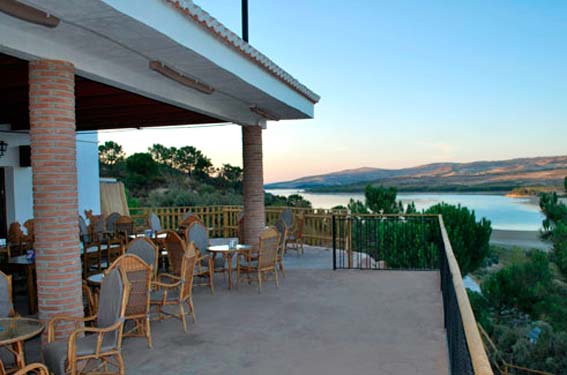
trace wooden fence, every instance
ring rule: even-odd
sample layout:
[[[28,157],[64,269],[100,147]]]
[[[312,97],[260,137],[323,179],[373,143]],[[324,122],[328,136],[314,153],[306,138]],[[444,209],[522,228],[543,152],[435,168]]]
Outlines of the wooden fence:
[[[163,229],[177,229],[185,213],[190,212],[195,213],[201,217],[205,224],[210,230],[210,237],[235,237],[237,233],[239,213],[244,209],[240,206],[195,206],[191,207],[150,207],[130,208],[131,215],[139,225],[144,223],[150,212],[154,212],[160,219]],[[344,211],[321,209],[291,208],[295,217],[301,215],[305,217],[303,232],[304,241],[306,245],[332,247],[332,215],[347,215]],[[286,207],[266,207],[266,225],[274,225],[280,214]]]

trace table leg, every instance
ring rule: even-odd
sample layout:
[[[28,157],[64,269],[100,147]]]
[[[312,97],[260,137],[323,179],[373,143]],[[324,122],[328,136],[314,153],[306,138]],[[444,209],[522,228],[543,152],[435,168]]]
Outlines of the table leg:
[[[227,260],[228,276],[228,289],[231,290],[232,288],[232,253],[227,253],[226,256]]]
[[[37,311],[37,300],[35,283],[34,278],[34,270],[32,265],[26,265],[25,268],[27,283],[28,298],[29,310],[30,315],[34,315]]]

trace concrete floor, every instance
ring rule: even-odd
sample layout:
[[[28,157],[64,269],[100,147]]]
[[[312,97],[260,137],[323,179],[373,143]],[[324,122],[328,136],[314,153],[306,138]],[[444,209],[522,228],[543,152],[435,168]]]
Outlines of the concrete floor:
[[[189,323],[189,332],[185,334],[179,321],[175,319],[152,323],[154,349],[148,349],[145,339],[128,337],[122,342],[127,374],[376,374],[387,375],[448,374],[446,340],[442,318],[442,307],[438,272],[372,271],[331,271],[331,252],[321,248],[306,248],[306,254],[300,258],[293,254],[286,256],[287,277],[280,280],[280,288],[276,289],[271,279],[265,283],[263,293],[258,295],[255,285],[243,284],[239,290],[228,291],[222,276],[217,276],[215,296],[204,288],[197,288],[193,294],[198,324]],[[29,360],[37,356],[36,339],[26,345]]]

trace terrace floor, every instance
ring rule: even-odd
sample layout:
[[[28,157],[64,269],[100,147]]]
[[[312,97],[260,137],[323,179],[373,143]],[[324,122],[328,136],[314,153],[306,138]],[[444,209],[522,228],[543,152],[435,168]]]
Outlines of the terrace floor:
[[[198,324],[189,324],[189,332],[184,334],[180,321],[173,319],[152,323],[153,349],[148,348],[145,340],[140,338],[126,338],[122,344],[127,374],[360,374],[403,375],[448,373],[446,338],[443,326],[442,303],[439,287],[439,274],[434,272],[378,271],[330,271],[331,253],[321,248],[306,248],[306,255],[298,257],[293,253],[286,257],[288,268],[287,277],[280,280],[280,288],[276,289],[272,281],[265,282],[263,293],[259,295],[255,285],[242,284],[240,290],[228,291],[222,277],[217,275],[215,296],[204,288],[197,288],[193,294]]]

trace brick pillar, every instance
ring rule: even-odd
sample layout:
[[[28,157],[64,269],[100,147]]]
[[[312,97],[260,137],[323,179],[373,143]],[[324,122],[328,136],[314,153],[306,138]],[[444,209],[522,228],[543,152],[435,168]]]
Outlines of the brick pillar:
[[[76,149],[74,77],[74,66],[69,62],[49,60],[30,61],[29,68],[29,97],[31,152],[33,184],[35,242],[37,281],[39,309],[39,318],[45,322],[55,315],[83,316],[81,280],[81,265],[78,229],[78,205]],[[66,337],[74,325],[61,326],[58,337]]]
[[[257,126],[242,126],[243,162],[243,184],[244,206],[245,215],[244,220],[244,239],[246,244],[257,244],[259,235],[265,226],[265,214],[264,199],[263,176],[262,129]]]

